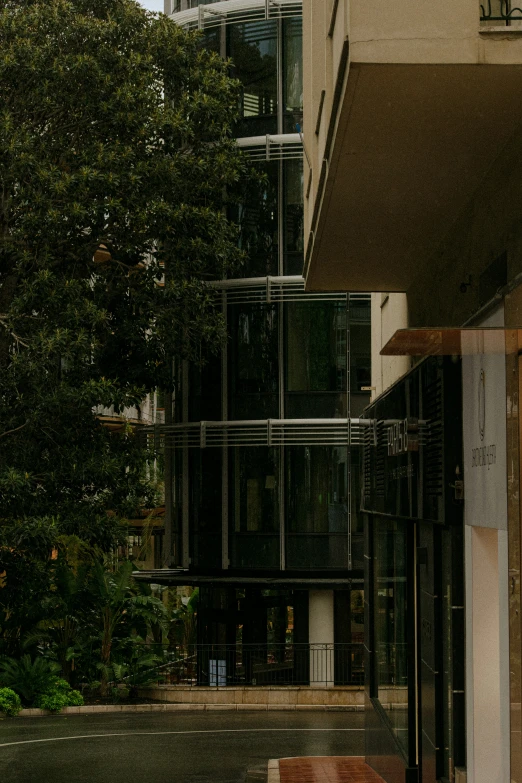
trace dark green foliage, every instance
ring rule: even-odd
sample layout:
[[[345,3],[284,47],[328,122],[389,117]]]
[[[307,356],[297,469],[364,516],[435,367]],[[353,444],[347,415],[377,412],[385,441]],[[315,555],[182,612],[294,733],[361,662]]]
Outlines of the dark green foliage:
[[[15,716],[23,708],[18,694],[10,688],[0,688],[0,713],[3,713],[9,716]]]
[[[49,582],[47,561],[58,537],[72,534],[107,552],[117,539],[120,522],[157,503],[156,488],[142,478],[148,455],[128,425],[111,435],[94,415],[100,405],[118,410],[139,405],[149,390],[169,387],[172,356],[198,359],[204,351],[217,349],[225,335],[223,320],[206,280],[224,277],[239,258],[235,229],[226,219],[224,193],[236,184],[243,167],[230,134],[237,106],[237,88],[219,57],[200,47],[198,34],[182,32],[169,18],[146,13],[132,0],[14,0],[2,3],[0,13],[0,391],[0,574],[5,570],[6,587],[0,591],[0,624],[2,632],[18,639],[23,631],[16,585],[29,575],[24,599],[30,608]]]
[[[70,685],[63,679],[57,678],[49,689],[37,696],[34,706],[54,712],[57,712],[67,706],[83,706],[84,700],[79,691],[71,689]]]
[[[42,657],[37,657],[32,661],[30,654],[25,654],[18,660],[10,658],[0,661],[0,685],[10,688],[19,695],[24,705],[32,706],[38,696],[51,690],[56,679],[56,674],[60,671],[60,667],[56,662],[50,661]]]

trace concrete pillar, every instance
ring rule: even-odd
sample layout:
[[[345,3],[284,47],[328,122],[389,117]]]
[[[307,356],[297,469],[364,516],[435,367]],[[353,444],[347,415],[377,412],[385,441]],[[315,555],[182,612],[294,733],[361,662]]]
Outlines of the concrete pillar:
[[[332,590],[311,590],[309,594],[309,632],[310,654],[310,685],[317,687],[334,686],[334,594]]]
[[[508,579],[507,556],[507,532],[466,525],[466,609],[467,613],[466,632],[467,662],[466,670],[467,692],[467,762],[468,780],[473,783],[509,783],[509,661],[507,615],[507,589]]]

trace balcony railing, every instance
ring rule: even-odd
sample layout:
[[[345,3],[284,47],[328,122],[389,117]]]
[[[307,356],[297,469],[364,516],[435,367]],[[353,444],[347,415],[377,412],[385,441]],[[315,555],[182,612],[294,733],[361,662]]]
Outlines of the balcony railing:
[[[299,685],[326,686],[341,685],[361,686],[364,681],[364,655],[362,642],[349,643],[296,643],[238,644],[234,645],[220,644],[206,644],[181,645],[167,649],[157,645],[150,646],[164,662],[157,667],[157,683],[162,684],[174,684],[196,686],[235,686],[239,685],[262,686]]]
[[[178,24],[189,29],[206,29],[219,26],[223,24],[240,23],[247,21],[259,21],[284,18],[302,15],[302,0],[223,0],[219,2],[202,3],[188,2],[184,0],[184,2],[174,3],[173,17]]]
[[[522,7],[516,5],[509,0],[485,0],[485,2],[480,4],[480,21],[484,23],[489,22],[500,22],[506,26],[510,26],[512,22],[522,22]]]
[[[140,432],[140,437],[152,437],[159,448],[164,445],[174,448],[203,448],[214,447],[318,445],[333,446],[362,445],[365,440],[366,430],[374,431],[374,421],[367,419],[345,418],[325,419],[272,419],[224,421],[202,421],[144,427]]]

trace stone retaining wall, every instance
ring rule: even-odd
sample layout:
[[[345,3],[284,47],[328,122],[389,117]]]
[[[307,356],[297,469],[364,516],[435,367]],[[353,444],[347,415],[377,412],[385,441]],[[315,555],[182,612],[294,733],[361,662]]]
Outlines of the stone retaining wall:
[[[291,686],[276,687],[272,686],[262,687],[249,686],[241,687],[229,686],[225,687],[160,685],[140,688],[138,692],[140,697],[153,699],[158,701],[183,705],[205,705],[209,709],[220,706],[231,709],[313,709],[336,708],[356,710],[364,708],[364,688],[355,686],[343,686],[324,688],[319,687]]]

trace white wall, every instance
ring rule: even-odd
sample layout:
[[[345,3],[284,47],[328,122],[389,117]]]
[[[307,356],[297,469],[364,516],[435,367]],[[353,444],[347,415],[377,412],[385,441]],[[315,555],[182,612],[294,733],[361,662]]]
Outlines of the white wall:
[[[510,783],[509,715],[509,656],[507,626],[507,587],[508,569],[506,532],[466,525],[466,691],[468,783]]]
[[[378,396],[409,370],[410,366],[410,357],[393,357],[380,355],[381,348],[388,342],[397,329],[408,327],[408,311],[406,294],[400,293],[372,293],[371,301],[372,369],[372,386],[376,388],[372,392],[372,399]]]
[[[466,335],[465,349],[471,352],[462,358],[463,400],[463,417],[466,619],[466,675],[467,757],[468,783],[510,783],[509,714],[508,538],[507,533],[506,396],[505,355],[495,350],[495,334]],[[504,312],[502,305],[479,325],[503,327]]]
[[[310,653],[310,685],[318,687],[333,686],[334,674],[334,658],[333,647],[325,648],[325,645],[334,645],[334,594],[332,590],[310,590],[309,595],[309,631]]]

